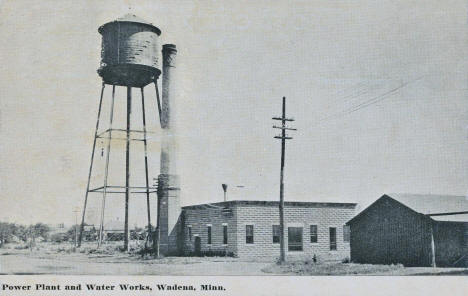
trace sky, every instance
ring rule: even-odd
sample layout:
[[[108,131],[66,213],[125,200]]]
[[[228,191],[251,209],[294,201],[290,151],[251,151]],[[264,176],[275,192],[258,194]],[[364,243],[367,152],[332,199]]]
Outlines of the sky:
[[[0,146],[0,221],[23,223],[75,223],[83,206],[101,85],[101,80],[96,71],[99,66],[101,41],[98,27],[127,13],[135,14],[161,28],[161,43],[175,43],[178,49],[177,138],[178,172],[181,179],[181,205],[223,201],[222,183],[228,184],[228,200],[279,200],[280,147],[271,117],[280,115],[282,96],[287,98],[287,115],[295,119],[291,126],[298,129],[286,146],[285,201],[356,202],[362,208],[387,192],[464,195],[468,192],[468,102],[467,98],[468,48],[467,6],[466,1],[394,1],[101,1],[24,1],[2,0],[0,4],[0,65],[0,132],[2,139]],[[152,131],[150,146],[150,181],[159,174],[159,129],[153,85],[144,88],[147,105],[148,129]],[[110,184],[124,185],[124,141],[114,141],[111,149]],[[144,187],[142,147],[138,143],[131,146],[131,185]],[[123,219],[124,195],[111,195],[106,202],[105,220]],[[145,195],[131,196],[130,223],[140,225],[145,223]],[[107,144],[98,140],[91,187],[102,186],[104,161],[100,151]],[[125,91],[117,89],[115,128],[125,128]],[[102,195],[90,194],[86,221],[98,223]],[[105,89],[101,129],[108,124],[110,88]],[[141,116],[134,111],[132,126],[141,129]],[[134,110],[141,110],[139,93],[134,89]],[[151,210],[156,212],[154,195]]]

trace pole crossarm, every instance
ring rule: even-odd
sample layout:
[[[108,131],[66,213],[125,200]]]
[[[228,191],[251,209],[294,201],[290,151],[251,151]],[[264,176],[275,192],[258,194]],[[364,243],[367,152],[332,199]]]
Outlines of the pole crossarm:
[[[292,137],[286,136],[274,136],[275,139],[286,139],[284,140],[294,139]]]
[[[288,121],[296,121],[292,118],[280,117],[272,117],[273,120]]]
[[[296,131],[298,130],[294,128],[285,127],[282,127],[273,125],[273,129],[274,128],[285,130],[289,130]]]

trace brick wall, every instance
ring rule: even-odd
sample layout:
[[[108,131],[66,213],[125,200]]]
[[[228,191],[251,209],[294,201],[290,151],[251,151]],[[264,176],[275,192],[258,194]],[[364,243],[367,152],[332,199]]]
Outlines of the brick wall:
[[[349,242],[344,242],[343,237],[343,225],[354,216],[354,206],[350,207],[328,207],[330,206],[319,207],[285,206],[285,244],[286,256],[288,260],[311,258],[315,255],[319,261],[334,260],[341,260],[350,256],[350,251]],[[280,249],[280,243],[273,243],[272,225],[279,225],[279,210],[277,206],[273,205],[268,206],[246,205],[242,205],[237,208],[238,216],[237,232],[238,250],[237,255],[242,258],[266,259],[271,260],[279,257]],[[288,251],[288,227],[302,227],[302,239],[303,251]],[[329,227],[336,227],[337,250],[330,251],[329,232]],[[246,225],[254,225],[254,244],[247,244],[245,235],[246,229]],[[310,225],[317,225],[317,229],[318,239],[316,243],[310,243]]]
[[[194,237],[190,240],[187,227],[191,226],[192,236],[199,236],[201,240],[201,251],[222,251],[231,252],[242,259],[269,260],[275,260],[279,255],[280,250],[279,243],[273,243],[273,225],[279,225],[279,210],[277,204],[254,205],[233,203],[229,206],[232,210],[232,215],[226,215],[222,213],[223,206],[214,207],[206,206],[188,207],[184,208],[184,233],[183,244],[184,253],[187,254],[194,251]],[[353,204],[332,206],[328,205],[300,206],[295,205],[285,206],[285,248],[288,259],[312,258],[315,254],[318,260],[341,260],[350,256],[349,243],[343,240],[343,225],[354,216],[355,210]],[[303,251],[288,251],[288,226],[295,227],[302,227]],[[337,251],[330,251],[329,227],[336,227]],[[254,225],[254,244],[246,244],[246,225]],[[310,225],[318,225],[318,243],[310,243]],[[228,224],[228,246],[223,245],[223,222]],[[207,223],[212,225],[212,244],[208,245]]]
[[[178,188],[178,181],[177,176],[171,175],[159,175],[158,202],[160,206],[159,212],[160,218],[159,217],[160,229],[160,252],[165,255],[173,254],[179,252],[179,247],[178,242],[182,225],[181,221],[180,194],[180,190],[169,190],[164,188],[171,187]]]
[[[228,253],[236,254],[237,250],[236,223],[236,217],[237,213],[235,207],[232,207],[232,214],[222,214],[222,207],[201,206],[196,208],[183,209],[184,214],[183,241],[183,251],[186,255],[195,251],[195,235],[201,238],[201,252],[217,251],[224,251]],[[226,223],[228,228],[228,245],[223,245],[223,223]],[[211,244],[208,244],[208,224],[211,224],[211,234],[212,240]],[[192,238],[189,237],[189,226],[192,230]]]

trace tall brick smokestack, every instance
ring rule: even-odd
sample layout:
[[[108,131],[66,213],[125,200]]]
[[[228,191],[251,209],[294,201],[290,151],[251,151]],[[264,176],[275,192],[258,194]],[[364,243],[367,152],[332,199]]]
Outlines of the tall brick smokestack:
[[[172,44],[164,44],[162,52],[163,59],[162,80],[162,105],[161,124],[163,131],[163,138],[161,156],[161,174],[176,174],[175,132],[176,128],[175,126],[176,96],[176,57],[177,53],[176,46]]]
[[[168,254],[177,252],[177,231],[176,226],[181,212],[180,203],[180,191],[179,178],[176,172],[176,132],[175,119],[177,88],[176,84],[177,80],[176,57],[177,52],[175,44],[164,44],[162,51],[163,64],[162,71],[162,95],[161,118],[162,134],[161,145],[160,174],[158,177],[158,217],[160,248],[160,253],[164,254]]]

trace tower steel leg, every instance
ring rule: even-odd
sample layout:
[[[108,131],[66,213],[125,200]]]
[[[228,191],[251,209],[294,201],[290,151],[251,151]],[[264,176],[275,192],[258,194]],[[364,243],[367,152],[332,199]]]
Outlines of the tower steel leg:
[[[144,153],[145,167],[145,174],[146,188],[147,204],[147,208],[148,230],[148,238],[150,238],[151,230],[151,225],[150,204],[149,182],[148,169],[147,147],[147,136],[146,125],[145,106],[144,93],[144,89],[142,86],[141,90],[142,106],[142,110],[143,132]]]
[[[157,200],[157,213],[156,232],[155,237],[153,243],[156,257],[160,257],[160,198],[158,193]],[[161,106],[161,105],[158,86],[157,81],[157,79],[155,79],[154,84],[155,84],[155,88],[157,103],[160,126],[162,127]],[[159,188],[159,183],[158,186]]]
[[[127,88],[127,118],[126,141],[126,178],[125,201],[125,214],[124,237],[124,250],[127,252],[129,243],[129,232],[128,225],[129,219],[128,214],[129,206],[130,184],[129,185],[130,177],[130,135],[131,113],[131,102],[132,98],[131,93],[131,88],[129,85]]]
[[[155,86],[156,96],[157,102],[158,112],[160,124],[161,124],[161,104],[160,99],[158,86],[157,81],[157,80],[156,78],[154,82]]]
[[[112,92],[112,97],[110,115],[110,119],[108,135],[107,150],[106,156],[105,171],[103,189],[103,193],[101,210],[100,225],[99,231],[98,248],[100,247],[103,239],[104,223],[104,218],[106,199],[108,179],[108,170],[109,166],[110,152],[112,136],[113,114],[114,110],[115,92],[115,85],[113,85]]]
[[[78,247],[82,246],[81,245],[83,235],[84,225],[85,216],[89,191],[91,177],[95,151],[96,144],[100,118],[103,98],[105,83],[102,84],[102,85],[99,105],[97,118],[93,145],[91,158],[88,177],[87,185],[83,209],[79,236],[78,243]]]

